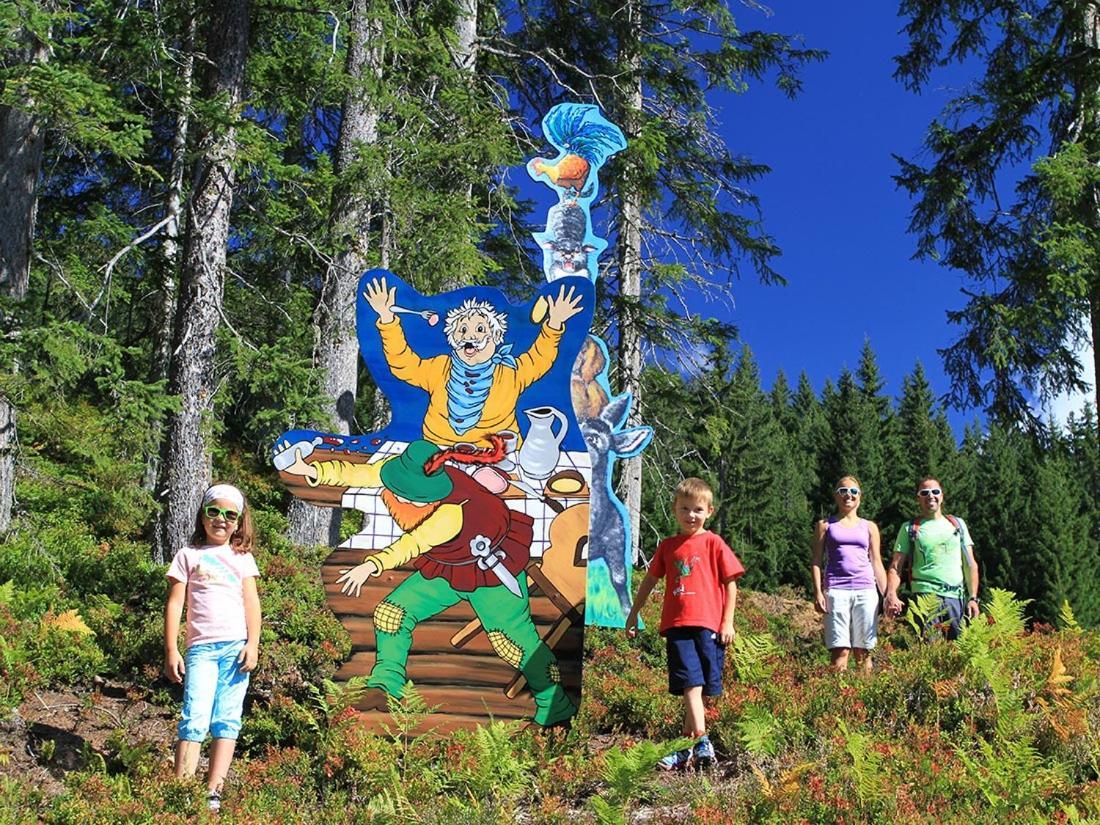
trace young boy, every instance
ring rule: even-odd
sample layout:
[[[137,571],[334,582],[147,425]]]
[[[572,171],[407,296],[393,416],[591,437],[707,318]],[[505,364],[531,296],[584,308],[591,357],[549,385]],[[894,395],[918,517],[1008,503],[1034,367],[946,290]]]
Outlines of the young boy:
[[[727,544],[717,535],[705,529],[706,520],[713,514],[713,492],[704,480],[688,477],[677,486],[674,496],[674,513],[680,532],[660,543],[626,621],[627,636],[636,637],[638,615],[659,579],[666,578],[660,632],[666,639],[670,693],[683,696],[684,707],[683,735],[697,739],[694,747],[667,756],[657,764],[663,770],[685,768],[692,764],[707,766],[715,764],[715,751],[706,733],[703,696],[716,696],[721,693],[725,648],[734,638],[733,623],[737,592],[736,579],[744,573],[744,568]]]

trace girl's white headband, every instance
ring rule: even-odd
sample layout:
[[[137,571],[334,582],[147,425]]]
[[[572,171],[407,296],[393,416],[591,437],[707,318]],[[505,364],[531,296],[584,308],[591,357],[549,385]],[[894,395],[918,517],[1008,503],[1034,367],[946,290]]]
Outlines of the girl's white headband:
[[[228,484],[217,484],[208,488],[203,495],[202,504],[204,506],[218,499],[229,501],[235,505],[238,511],[243,512],[245,505],[244,495],[235,486]]]

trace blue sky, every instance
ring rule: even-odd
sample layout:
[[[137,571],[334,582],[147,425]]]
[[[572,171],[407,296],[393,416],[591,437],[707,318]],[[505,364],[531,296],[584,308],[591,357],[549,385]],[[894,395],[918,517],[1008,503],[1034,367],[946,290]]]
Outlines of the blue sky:
[[[716,97],[727,146],[773,168],[773,172],[752,188],[761,199],[767,227],[785,253],[776,267],[789,281],[786,287],[763,287],[748,278],[735,287],[735,310],[729,315],[757,357],[767,386],[781,368],[793,383],[804,369],[817,389],[845,365],[855,370],[864,338],[871,340],[891,396],[899,394],[903,377],[920,361],[937,395],[943,395],[949,386],[938,350],[950,344],[960,331],[946,322],[946,311],[963,307],[962,275],[933,263],[912,261],[916,241],[906,230],[912,203],[906,193],[896,189],[891,177],[898,169],[893,154],[920,161],[922,138],[929,123],[964,86],[976,67],[952,68],[936,74],[921,95],[912,94],[893,78],[893,58],[906,48],[895,1],[851,0],[845,3],[775,3],[770,17],[739,3],[732,5],[740,26],[803,35],[806,46],[829,50],[830,58],[803,71],[804,90],[794,101],[762,86],[741,95],[725,94]],[[1062,397],[1048,404],[1046,413],[1061,421],[1088,396]],[[949,417],[958,435],[979,412],[949,410]],[[1082,352],[1086,381],[1093,382],[1091,352]]]
[[[902,379],[920,360],[937,395],[948,390],[938,349],[949,344],[958,331],[948,326],[944,312],[963,305],[961,274],[931,263],[912,261],[915,239],[906,232],[911,201],[890,179],[898,167],[891,154],[918,156],[925,128],[958,89],[963,76],[941,78],[919,97],[894,80],[892,58],[905,48],[896,4],[879,0],[852,0],[843,4],[809,3],[775,4],[771,18],[744,6],[733,6],[741,26],[805,35],[805,45],[830,51],[829,58],[803,71],[804,91],[792,101],[766,87],[716,97],[727,145],[774,170],[752,188],[761,198],[767,228],[784,252],[776,267],[788,280],[787,287],[763,287],[747,277],[735,286],[735,308],[730,316],[757,357],[766,385],[781,367],[793,383],[804,369],[817,389],[845,365],[855,370],[864,338],[871,340],[891,396],[900,393]],[[977,415],[972,411],[950,415],[956,430]]]

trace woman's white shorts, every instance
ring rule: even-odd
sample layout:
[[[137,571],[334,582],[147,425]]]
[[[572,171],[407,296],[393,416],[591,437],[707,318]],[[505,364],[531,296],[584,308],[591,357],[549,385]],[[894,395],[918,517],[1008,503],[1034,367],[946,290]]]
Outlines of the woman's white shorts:
[[[877,642],[877,610],[880,596],[876,588],[850,590],[831,589],[826,592],[827,611],[825,615],[824,630],[826,647],[830,649],[844,648],[873,649]]]

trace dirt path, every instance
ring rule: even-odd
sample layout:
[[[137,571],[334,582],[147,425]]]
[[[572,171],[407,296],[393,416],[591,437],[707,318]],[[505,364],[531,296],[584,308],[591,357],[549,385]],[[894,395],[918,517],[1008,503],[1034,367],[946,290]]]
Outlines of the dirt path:
[[[102,758],[107,765],[120,759],[120,745],[130,748],[139,748],[158,757],[169,758],[175,735],[176,714],[174,710],[150,704],[142,695],[128,692],[127,686],[120,683],[107,683],[90,692],[59,691],[42,691],[31,694],[12,717],[0,722],[0,775],[17,777],[36,786],[50,796],[62,792],[64,773],[84,767],[92,760]]]

